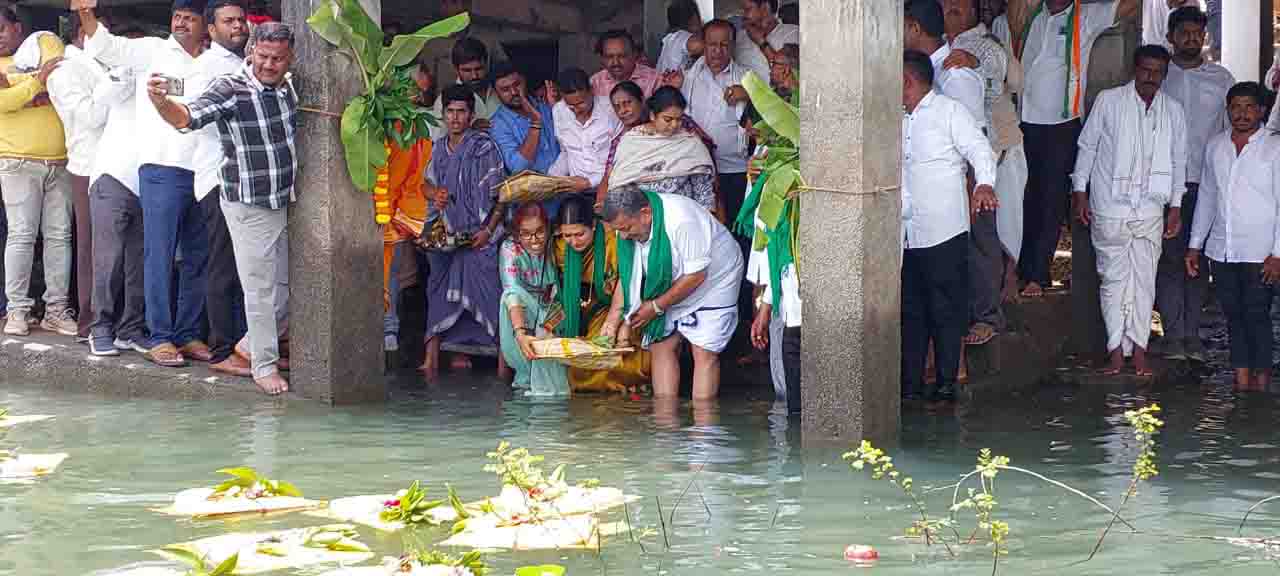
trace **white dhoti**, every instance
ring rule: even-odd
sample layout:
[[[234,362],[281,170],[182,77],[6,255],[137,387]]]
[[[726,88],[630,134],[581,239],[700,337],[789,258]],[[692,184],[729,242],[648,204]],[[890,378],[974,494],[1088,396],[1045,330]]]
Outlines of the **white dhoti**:
[[[995,190],[999,203],[996,215],[998,238],[1006,254],[1015,262],[1019,260],[1023,234],[1023,209],[1024,194],[1028,179],[1028,167],[1023,145],[1019,144],[1010,148],[1001,156],[997,171]]]
[[[1148,218],[1111,218],[1094,216],[1091,221],[1091,235],[1097,258],[1097,267],[1101,282],[1101,307],[1106,327],[1108,353],[1122,347],[1124,356],[1131,356],[1134,345],[1146,350],[1151,330],[1151,322],[1155,296],[1155,278],[1163,240],[1163,218],[1159,216]]]
[[[735,301],[729,305],[698,309],[674,320],[668,315],[664,333],[669,337],[672,333],[677,332],[693,345],[714,353],[721,353],[728,345],[737,327],[738,313],[735,294]],[[652,343],[645,341],[645,349]]]

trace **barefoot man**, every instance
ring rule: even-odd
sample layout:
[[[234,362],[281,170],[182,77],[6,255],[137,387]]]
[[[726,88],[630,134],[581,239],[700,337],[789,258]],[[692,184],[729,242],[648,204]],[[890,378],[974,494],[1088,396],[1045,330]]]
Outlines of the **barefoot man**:
[[[215,78],[206,90],[185,106],[169,98],[169,80],[162,76],[153,76],[148,83],[148,95],[163,120],[183,132],[194,131],[212,123],[217,125],[226,155],[223,162],[220,202],[232,240],[239,276],[244,289],[248,347],[254,381],[266,394],[277,395],[288,390],[288,382],[278,373],[279,337],[286,331],[288,322],[288,206],[294,199],[294,186],[297,170],[294,136],[297,126],[297,97],[286,76],[293,59],[294,34],[287,25],[267,22],[253,30],[253,56],[237,73]]]
[[[1135,79],[1126,85],[1100,93],[1078,142],[1079,148],[1074,176],[1073,209],[1076,219],[1090,228],[1101,282],[1101,307],[1106,326],[1109,363],[1104,373],[1117,375],[1124,367],[1124,357],[1132,355],[1138,376],[1151,376],[1146,357],[1155,293],[1155,277],[1163,240],[1173,238],[1180,232],[1182,196],[1186,190],[1186,119],[1181,105],[1161,90],[1172,57],[1161,45],[1146,45],[1135,51]]]

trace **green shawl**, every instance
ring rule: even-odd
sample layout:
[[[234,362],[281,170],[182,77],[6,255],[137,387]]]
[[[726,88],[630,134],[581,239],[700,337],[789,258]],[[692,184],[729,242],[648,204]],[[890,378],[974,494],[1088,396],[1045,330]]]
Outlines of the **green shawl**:
[[[582,337],[581,302],[581,281],[583,262],[583,255],[575,250],[566,241],[564,268],[561,281],[560,300],[565,319],[559,325],[558,332],[561,337]],[[603,224],[596,222],[592,247],[593,257],[592,283],[600,301],[604,301],[607,258],[607,247]]]
[[[647,271],[642,280],[640,301],[653,300],[669,290],[672,284],[671,242],[665,230],[663,205],[658,195],[650,191],[644,191],[651,207],[652,219],[648,258],[646,267]],[[620,279],[618,289],[623,291],[624,311],[630,311],[635,297],[631,292],[636,248],[635,242],[619,237],[617,241],[617,250]],[[643,328],[643,335],[651,342],[660,341],[665,335],[665,313],[658,316]]]
[[[762,242],[768,256],[769,268],[769,285],[773,287],[772,294],[772,306],[773,314],[779,314],[781,309],[781,274],[784,269],[795,262],[793,248],[793,221],[798,212],[795,206],[796,199],[784,199],[781,215],[775,223],[765,223],[764,237],[757,237],[757,228],[755,224],[757,209],[762,200],[766,183],[769,178],[768,172],[762,172],[757,178],[735,221],[734,229],[737,234],[751,238],[754,251],[760,249]]]

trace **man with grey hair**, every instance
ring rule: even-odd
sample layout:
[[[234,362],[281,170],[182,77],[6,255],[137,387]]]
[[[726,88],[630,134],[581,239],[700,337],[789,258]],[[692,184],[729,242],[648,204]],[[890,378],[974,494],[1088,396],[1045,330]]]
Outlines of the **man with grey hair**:
[[[641,345],[651,351],[654,398],[676,399],[680,385],[679,346],[684,339],[690,342],[694,359],[693,398],[696,402],[717,397],[720,375],[719,354],[726,348],[738,324],[737,298],[743,275],[743,260],[736,241],[705,207],[684,196],[652,193],[633,186],[624,186],[611,191],[604,204],[604,219],[617,231],[619,283],[622,298],[616,298],[604,333],[616,333],[623,344],[631,339],[629,334],[641,334]],[[627,323],[627,330],[617,331],[624,318]]]
[[[297,162],[295,142],[297,123],[297,97],[289,81],[288,71],[293,59],[294,32],[285,24],[267,22],[253,30],[253,52],[247,64],[236,73],[216,78],[203,93],[184,105],[167,97],[168,79],[155,75],[148,81],[148,95],[162,118],[178,130],[189,133],[216,122],[224,153],[221,175],[220,201],[233,244],[238,272],[245,294],[248,340],[237,345],[238,352],[250,360],[254,380],[266,394],[276,395],[288,390],[288,384],[279,373],[279,338],[288,328],[288,204],[293,201]]]

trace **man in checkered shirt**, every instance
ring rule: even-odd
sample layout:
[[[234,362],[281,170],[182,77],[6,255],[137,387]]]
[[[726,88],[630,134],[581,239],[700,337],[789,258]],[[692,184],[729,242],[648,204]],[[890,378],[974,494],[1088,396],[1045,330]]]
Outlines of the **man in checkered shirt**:
[[[279,339],[288,328],[288,247],[287,218],[288,204],[293,201],[297,162],[295,142],[297,99],[287,74],[293,59],[294,34],[286,24],[266,23],[253,30],[252,55],[245,67],[236,73],[215,79],[206,91],[185,106],[167,97],[168,79],[154,75],[149,82],[149,95],[162,119],[181,131],[193,131],[209,124],[217,124],[224,152],[220,203],[231,235],[240,279],[244,288],[248,335],[236,348],[251,361],[254,380],[265,393],[275,395],[289,390],[287,381],[279,374]]]

